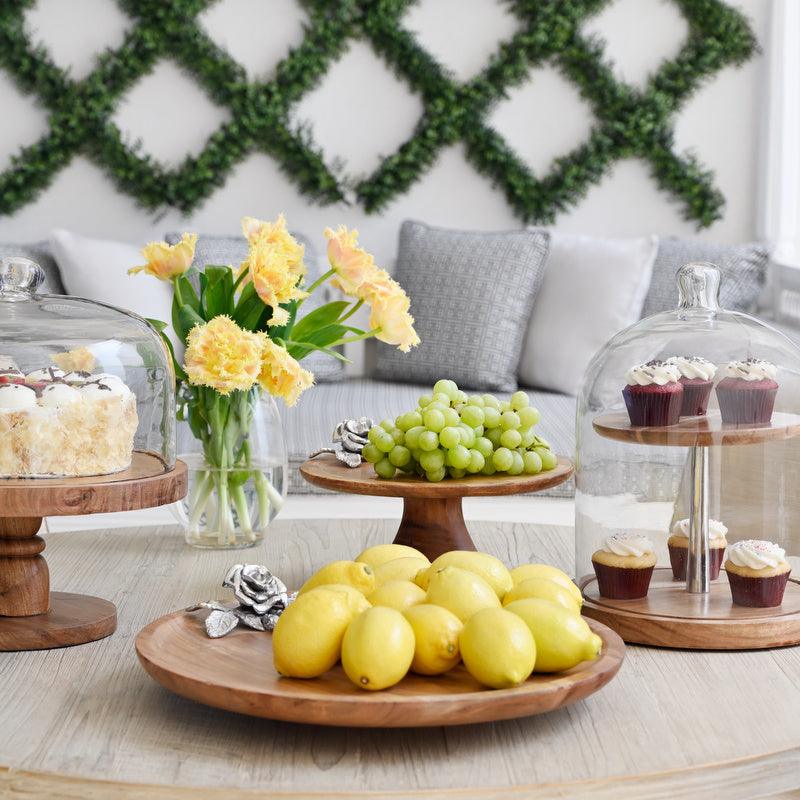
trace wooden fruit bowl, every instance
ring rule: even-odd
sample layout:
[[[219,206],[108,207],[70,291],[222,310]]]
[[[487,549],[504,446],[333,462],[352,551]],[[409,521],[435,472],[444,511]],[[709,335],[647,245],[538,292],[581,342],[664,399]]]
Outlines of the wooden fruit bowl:
[[[537,492],[561,484],[570,478],[574,470],[573,464],[569,459],[559,458],[556,468],[533,475],[499,475],[491,476],[475,475],[459,479],[447,478],[439,482],[430,482],[420,477],[404,474],[388,480],[377,477],[371,464],[363,463],[358,468],[350,468],[328,453],[302,463],[299,471],[309,483],[335,491],[375,496],[403,498],[403,515],[394,543],[415,547],[432,560],[448,550],[476,550],[467,530],[463,516],[462,501],[463,497],[498,496]]]
[[[160,684],[179,695],[210,706],[257,717],[330,726],[387,728],[457,725],[516,718],[545,713],[577,701],[599,690],[617,674],[624,657],[624,643],[611,629],[590,619],[587,624],[604,640],[600,656],[559,674],[536,674],[520,686],[502,690],[484,689],[461,665],[443,676],[425,677],[409,673],[395,688],[371,693],[353,686],[339,665],[319,678],[306,680],[281,678],[273,667],[272,634],[239,629],[220,639],[208,639],[202,622],[208,611],[192,612],[179,611],[160,618],[141,630],[136,640],[136,650],[143,668]]]

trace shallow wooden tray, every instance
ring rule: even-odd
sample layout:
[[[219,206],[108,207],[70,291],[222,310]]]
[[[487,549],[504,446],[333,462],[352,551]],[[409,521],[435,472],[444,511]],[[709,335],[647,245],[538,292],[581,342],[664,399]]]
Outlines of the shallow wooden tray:
[[[320,678],[305,680],[281,678],[273,668],[271,634],[238,629],[222,639],[208,639],[202,622],[208,611],[189,613],[183,611],[164,616],[142,629],[136,640],[136,650],[143,667],[157,682],[181,696],[211,706],[248,715],[286,721],[335,726],[392,728],[456,725],[524,717],[544,713],[580,700],[600,689],[616,675],[624,658],[624,642],[612,631],[600,623],[588,621],[594,631],[602,637],[604,645],[600,658],[555,675],[536,675],[514,689],[490,690],[482,688],[461,665],[446,675],[430,678],[410,674],[392,689],[370,693],[353,686],[339,665]]]

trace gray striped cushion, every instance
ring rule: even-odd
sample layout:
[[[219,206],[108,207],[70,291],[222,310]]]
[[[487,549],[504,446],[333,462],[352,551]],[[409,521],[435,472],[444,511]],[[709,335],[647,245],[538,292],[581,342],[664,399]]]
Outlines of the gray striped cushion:
[[[646,297],[641,316],[647,316],[676,308],[678,301],[676,274],[681,267],[693,261],[707,261],[719,266],[722,273],[720,296],[720,305],[728,310],[752,311],[765,284],[769,252],[763,243],[752,243],[737,245],[723,245],[699,241],[685,240],[673,237],[661,237],[654,265],[650,288]]]
[[[45,294],[65,294],[65,290],[58,267],[51,253],[49,243],[45,242],[18,245],[14,244],[0,243],[0,258],[15,256],[20,256],[35,261],[43,270],[45,274],[45,280],[38,292]]]
[[[298,470],[301,463],[307,459],[309,453],[330,442],[334,426],[343,419],[366,415],[378,422],[387,417],[392,418],[415,407],[419,395],[430,391],[431,386],[389,382],[367,379],[349,379],[344,381],[317,386],[303,394],[295,407],[288,409],[279,403],[286,435],[290,470],[289,485],[291,493],[325,493],[304,481]],[[572,457],[575,449],[575,424],[576,398],[559,394],[530,390],[531,403],[539,409],[542,419],[536,430],[547,440],[555,452]],[[573,488],[571,482],[542,493],[549,496],[566,497],[572,496]]]
[[[377,376],[391,380],[432,383],[441,378],[450,378],[466,389],[513,391],[516,387],[516,372],[533,304],[543,276],[548,251],[549,235],[543,231],[469,232],[433,228],[418,222],[405,221],[401,228],[395,277],[411,297],[411,310],[422,343],[407,354],[381,343],[378,349]]]
[[[199,267],[210,265],[230,265],[237,266],[246,258],[248,247],[246,240],[241,236],[214,236],[200,235],[196,244],[194,264]],[[344,374],[344,363],[315,351],[302,360],[302,365],[314,374],[316,381],[320,382],[340,380]],[[306,280],[309,285],[320,275],[317,255],[313,244],[302,234],[293,233],[294,238],[305,247],[305,260],[308,270]],[[303,303],[301,316],[312,311],[331,299],[323,286],[318,289]],[[170,244],[174,244],[180,240],[181,233],[168,233],[165,240]]]

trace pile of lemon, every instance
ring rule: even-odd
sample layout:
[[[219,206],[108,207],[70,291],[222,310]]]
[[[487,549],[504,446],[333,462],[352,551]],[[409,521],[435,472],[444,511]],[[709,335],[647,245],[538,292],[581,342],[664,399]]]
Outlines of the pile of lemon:
[[[509,570],[500,560],[483,552],[451,551],[430,562],[420,551],[403,545],[389,544],[368,548],[353,561],[337,561],[324,566],[303,585],[296,599],[280,617],[273,633],[274,668],[283,676],[310,679],[324,674],[340,661],[349,680],[365,690],[382,690],[397,684],[410,671],[427,677],[446,673],[462,661],[470,674],[485,687],[508,688],[522,683],[534,672],[560,672],[599,655],[603,643],[580,615],[582,596],[567,574],[547,564],[526,564]]]

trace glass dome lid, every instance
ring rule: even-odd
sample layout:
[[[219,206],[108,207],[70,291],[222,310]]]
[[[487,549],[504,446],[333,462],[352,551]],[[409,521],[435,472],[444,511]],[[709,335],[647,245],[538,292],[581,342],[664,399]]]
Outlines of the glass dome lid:
[[[37,294],[45,275],[36,263],[24,258],[0,259],[0,478],[74,477],[111,474],[127,470],[138,458],[159,459],[167,471],[175,465],[174,373],[168,353],[158,333],[143,318],[121,309],[75,297]]]
[[[656,557],[655,583],[660,568],[665,579],[685,581],[688,593],[707,594],[725,547],[741,540],[768,540],[783,549],[788,557],[800,554],[800,536],[793,528],[791,503],[800,483],[800,383],[800,349],[789,338],[749,314],[724,310],[718,305],[719,269],[710,263],[688,264],[678,272],[678,307],[650,317],[620,332],[590,362],[578,400],[576,486],[576,577],[593,575],[594,556],[612,536],[635,537],[651,544]],[[688,553],[675,553],[672,545],[677,539],[688,540]],[[710,612],[698,606],[698,616]]]

